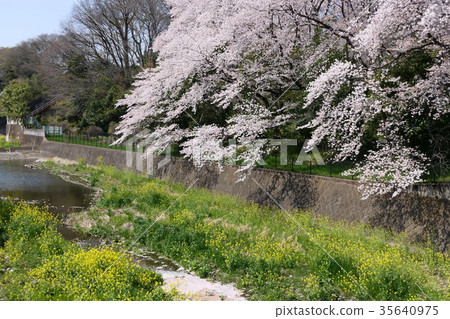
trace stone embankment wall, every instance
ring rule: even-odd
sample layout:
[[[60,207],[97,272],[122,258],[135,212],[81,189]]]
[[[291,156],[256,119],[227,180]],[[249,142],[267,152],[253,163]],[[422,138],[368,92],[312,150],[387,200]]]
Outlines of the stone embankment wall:
[[[274,206],[281,205],[285,210],[307,209],[317,214],[324,215],[334,220],[353,222],[363,222],[376,226],[382,226],[396,232],[404,232],[413,240],[431,240],[441,251],[448,250],[450,242],[450,200],[448,184],[435,184],[417,185],[397,197],[381,196],[362,201],[357,182],[355,181],[259,168],[254,170],[244,181],[238,183],[236,174],[237,166],[225,165],[221,173],[214,163],[198,169],[190,161],[180,158],[171,158],[167,164],[156,170],[159,159],[154,159],[154,177],[181,183],[188,186],[198,179],[194,186],[225,194],[236,196],[243,200],[250,200],[260,204]],[[87,146],[44,141],[40,150],[50,156],[76,160],[84,157],[88,165],[96,165],[99,155],[103,158],[103,163],[123,170],[127,168],[126,151],[121,151]],[[143,164],[143,171],[147,171],[146,163]],[[136,167],[136,154],[134,154],[134,167]]]
[[[8,140],[19,140],[22,146],[28,148],[34,149],[39,147],[45,139],[45,134],[44,130],[40,129],[25,129],[21,126],[16,124],[6,124],[6,133]]]

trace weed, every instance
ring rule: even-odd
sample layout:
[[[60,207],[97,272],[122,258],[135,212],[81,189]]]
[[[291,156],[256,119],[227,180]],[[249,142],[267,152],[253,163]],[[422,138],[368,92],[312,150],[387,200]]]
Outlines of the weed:
[[[4,246],[0,251],[1,268],[9,270],[0,274],[0,298],[9,300],[170,300],[182,298],[176,290],[165,292],[162,288],[163,281],[160,275],[150,270],[133,264],[130,257],[122,256],[121,252],[109,247],[96,249],[84,250],[78,246],[63,239],[57,231],[57,222],[54,216],[42,209],[24,204],[13,205],[9,202],[0,202],[2,240],[4,240]],[[6,224],[6,236],[3,236],[5,231]]]
[[[434,252],[431,246],[410,243],[401,235],[392,234],[380,228],[331,221],[326,218],[316,217],[306,210],[289,212],[306,233],[282,211],[238,200],[230,196],[214,194],[203,189],[192,189],[186,194],[183,185],[146,178],[141,175],[119,171],[111,167],[103,166],[99,168],[85,167],[82,173],[93,174],[99,171],[97,185],[105,191],[95,206],[102,211],[112,210],[114,214],[107,220],[97,213],[92,215],[100,226],[84,231],[130,243],[136,238],[140,238],[135,247],[157,252],[171,258],[202,276],[214,277],[225,282],[234,281],[254,300],[372,300],[429,300],[449,300],[447,289],[449,262],[446,254]],[[121,211],[135,212],[123,218],[113,217]],[[124,232],[121,227],[131,224]],[[73,167],[68,166],[63,168],[70,171]]]

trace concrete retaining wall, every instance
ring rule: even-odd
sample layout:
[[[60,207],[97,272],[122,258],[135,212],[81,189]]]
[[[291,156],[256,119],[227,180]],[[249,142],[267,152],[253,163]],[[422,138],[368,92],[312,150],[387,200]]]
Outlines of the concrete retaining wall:
[[[103,157],[103,164],[113,166],[119,169],[126,169],[126,151],[103,148],[81,145],[57,142],[53,142],[45,140],[40,147],[40,150],[46,155],[53,157],[58,157],[73,160],[77,160],[81,158],[85,158],[87,165],[97,165],[97,161],[100,156]]]
[[[41,137],[45,137],[45,133],[44,129],[24,129],[23,131],[23,135],[26,136],[32,136]]]
[[[6,128],[7,138],[11,141],[16,140],[20,140],[21,146],[30,148],[33,150],[39,148],[39,147],[45,139],[45,131],[42,129],[24,129],[21,125],[13,124],[7,124]]]
[[[249,200],[265,205],[276,206],[275,199],[285,210],[308,209],[317,214],[328,216],[332,219],[353,222],[364,222],[376,226],[382,226],[396,232],[405,232],[412,240],[431,240],[441,251],[448,250],[450,242],[450,207],[449,184],[418,185],[397,197],[381,196],[365,200],[360,199],[361,195],[357,189],[359,183],[355,181],[266,169],[255,169],[249,177],[242,182],[236,183],[236,166],[224,166],[224,170],[220,173],[216,165],[211,164],[198,169],[190,161],[179,158],[172,158],[168,164],[154,171],[154,177],[189,185],[198,179],[194,186],[208,189],[214,192],[229,194],[244,200]],[[96,165],[98,157],[102,155],[104,163],[122,169],[127,169],[125,151],[46,141],[41,145],[41,150],[52,156],[74,160],[85,158],[88,165]],[[266,194],[272,195],[273,199]],[[144,162],[144,172],[146,167]]]
[[[7,141],[18,140],[20,140],[23,136],[23,127],[17,124],[10,124],[8,121],[8,124],[6,126],[6,133]]]

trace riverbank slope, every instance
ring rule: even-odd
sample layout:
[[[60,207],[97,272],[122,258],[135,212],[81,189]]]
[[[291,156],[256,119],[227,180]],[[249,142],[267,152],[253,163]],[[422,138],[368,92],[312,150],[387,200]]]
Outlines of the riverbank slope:
[[[81,160],[77,165],[62,166],[47,162],[46,167],[57,173],[65,172],[81,174],[91,185],[103,190],[92,210],[72,215],[72,223],[78,230],[120,242],[126,246],[131,244],[135,253],[153,251],[168,257],[200,276],[224,282],[234,282],[254,300],[437,300],[448,299],[448,255],[434,252],[431,245],[412,244],[405,237],[363,224],[351,225],[315,217],[307,211],[282,211],[242,201],[234,197],[212,193],[203,189],[187,188],[180,184],[152,179],[129,172],[124,172],[102,164],[97,167],[89,167]]]

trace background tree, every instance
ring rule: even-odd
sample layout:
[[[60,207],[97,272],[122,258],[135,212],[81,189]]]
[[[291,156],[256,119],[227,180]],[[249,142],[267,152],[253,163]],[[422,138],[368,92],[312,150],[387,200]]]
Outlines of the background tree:
[[[15,78],[14,73],[10,65],[10,61],[9,60],[11,48],[0,48],[0,91],[12,80]]]
[[[35,76],[41,81],[44,89],[43,98],[49,100],[54,98],[58,100],[56,118],[40,119],[47,123],[60,123],[65,120],[80,129],[85,129],[89,126],[99,126],[106,132],[118,121],[125,108],[115,108],[115,103],[129,87],[133,76],[144,67],[152,67],[155,63],[156,55],[151,48],[155,37],[167,27],[169,20],[166,6],[162,0],[85,0],[75,4],[73,12],[66,24],[64,34],[42,35],[23,42],[16,47],[0,49],[0,89],[6,87],[12,80],[21,78],[26,79]]]
[[[11,119],[18,120],[23,122],[29,114],[28,104],[39,96],[40,92],[38,83],[35,77],[31,79],[16,79],[11,81],[4,89],[0,97],[0,114],[7,117]]]
[[[114,0],[110,1],[100,0],[82,0],[75,5],[72,15],[65,27],[65,33],[76,44],[89,49],[89,53],[96,59],[105,63],[110,63],[119,69],[122,76],[121,81],[124,87],[129,87],[134,73],[133,69],[137,67],[147,67],[152,65],[155,58],[152,47],[155,37],[167,27],[168,21],[167,9],[164,2],[159,0]]]

